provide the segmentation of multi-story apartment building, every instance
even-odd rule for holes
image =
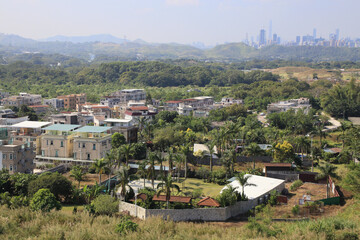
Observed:
[[[35,153],[33,148],[32,143],[26,143],[15,141],[9,142],[2,140],[0,143],[0,169],[7,169],[12,174],[17,172],[24,173],[33,173],[34,165],[33,161],[35,157]]]
[[[74,133],[73,151],[74,155],[73,156],[74,160],[87,161],[93,161],[105,157],[107,152],[111,151],[111,132],[110,134],[111,127],[103,127],[85,126],[78,129],[74,130],[75,134]]]
[[[130,100],[139,101],[146,100],[146,92],[143,90],[145,89],[124,89],[115,92],[111,94],[112,96],[119,97],[120,101],[120,103],[126,103],[130,101]]]
[[[311,107],[311,105],[308,98],[301,98],[297,99],[293,99],[285,101],[281,101],[276,103],[272,103],[268,105],[267,110],[267,112],[268,114],[278,112],[285,112],[291,109],[292,109],[296,111],[299,109],[303,109],[305,113],[307,113]]]
[[[88,125],[89,124],[93,124],[94,122],[94,116],[91,115],[87,113],[71,112],[67,113],[63,113],[51,115],[49,118],[49,121],[53,124],[78,124],[84,126]]]
[[[104,121],[106,125],[107,126],[112,128],[111,131],[113,133],[117,132],[123,134],[125,138],[128,143],[132,143],[137,142],[137,138],[138,128],[134,119],[118,119],[110,118],[112,119],[107,119]]]
[[[69,109],[73,110],[76,109],[77,105],[81,104],[85,104],[86,102],[86,94],[82,93],[83,94],[75,94],[60,96],[57,97],[57,99],[62,99],[64,102],[64,107],[65,109]]]
[[[44,99],[44,104],[47,105],[51,106],[56,109],[58,110],[60,109],[64,109],[64,99],[53,98],[51,99]]]
[[[30,94],[26,93],[20,93],[19,96],[11,96],[1,99],[2,105],[7,106],[19,107],[23,105],[29,105],[27,106],[36,105],[41,105],[42,101],[42,99],[41,95]]]
[[[9,126],[12,130],[10,133],[10,137],[11,141],[20,141],[24,143],[32,143],[36,150],[36,153],[39,154],[41,150],[41,134],[42,134],[44,130],[42,129],[44,128],[51,125],[51,122],[28,121],[27,121],[25,121]]]
[[[121,100],[119,96],[103,96],[100,100],[100,105],[107,106],[111,108],[115,107],[114,106],[122,104]]]
[[[130,107],[126,109],[125,114],[125,119],[132,119],[136,120],[140,118],[151,119],[158,113],[150,109],[146,106],[133,106],[135,107]]]
[[[41,135],[41,156],[37,156],[38,159],[50,161],[65,161],[69,162],[73,161],[74,152],[73,151],[73,145],[75,132],[73,131],[81,127],[80,125],[59,124],[55,124],[44,128],[45,132]]]

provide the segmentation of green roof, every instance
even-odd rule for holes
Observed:
[[[44,128],[44,130],[63,131],[71,131],[77,128],[81,127],[81,125],[77,125],[63,124],[55,124],[53,125],[52,125],[48,127]]]
[[[111,129],[111,127],[105,127],[89,126],[85,126],[80,128],[74,131],[76,132],[80,132],[95,133],[100,133],[105,132]]]

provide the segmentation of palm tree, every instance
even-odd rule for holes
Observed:
[[[186,144],[182,146],[180,146],[180,152],[184,155],[185,163],[185,172],[184,176],[186,180],[187,177],[188,163],[189,158],[188,160],[188,156],[191,152],[191,149],[190,144],[192,143],[187,143],[189,144]]]
[[[342,121],[341,124],[340,128],[341,132],[342,133],[338,135],[337,140],[341,139],[342,141],[342,148],[344,148],[345,144],[346,132],[347,130],[353,127],[351,123],[349,123],[346,121]]]
[[[180,172],[185,161],[184,156],[181,154],[176,154],[175,157],[175,161],[177,169],[177,180],[179,183],[180,176]]]
[[[235,178],[240,184],[242,188],[242,197],[244,200],[245,196],[244,190],[246,186],[256,186],[256,184],[250,183],[247,181],[253,176],[249,175],[246,175],[244,171],[243,173],[239,173]]]
[[[112,169],[115,163],[115,160],[114,151],[109,152],[111,153],[106,153],[106,155],[105,159],[107,164],[108,172],[108,191],[110,194],[111,182],[111,177]]]
[[[120,152],[124,155],[126,161],[126,165],[128,165],[128,163],[130,156],[134,154],[135,148],[134,150],[134,145],[130,143],[131,144],[125,144],[119,147],[121,148],[119,148]]]
[[[157,157],[155,153],[151,152],[148,154],[147,161],[149,166],[147,170],[148,170],[148,176],[150,176],[152,184],[152,188],[154,189],[155,170],[155,166],[157,159]]]
[[[250,144],[245,150],[245,155],[248,157],[252,156],[254,160],[253,161],[253,169],[255,169],[255,156],[258,156],[262,151],[260,147],[259,148],[258,144],[253,142],[253,143]]]
[[[159,194],[161,193],[165,193],[166,196],[167,208],[169,208],[169,202],[171,194],[171,189],[175,188],[179,193],[180,191],[180,187],[177,185],[173,183],[173,180],[171,175],[166,176],[168,177],[163,177],[163,182],[158,184],[157,187],[157,189],[162,188],[158,191],[157,196],[161,195]]]
[[[139,165],[139,167],[136,174],[141,178],[143,178],[144,182],[144,189],[145,187],[145,183],[146,179],[149,175],[148,171],[147,171],[146,167],[148,163],[148,161],[146,160],[144,161],[142,161]]]
[[[125,200],[126,192],[126,187],[128,187],[131,189],[132,189],[130,185],[129,184],[131,180],[130,177],[129,172],[129,168],[123,165],[117,173],[117,179],[119,183],[118,187],[121,187],[120,195],[122,198],[122,200]]]
[[[162,152],[157,152],[156,155],[156,160],[160,165],[160,176],[164,176],[163,169],[164,171],[163,166],[163,162],[167,161],[166,160],[163,156]]]
[[[320,148],[322,148],[322,141],[323,137],[325,139],[328,135],[328,133],[324,131],[323,132],[325,125],[325,123],[323,122],[318,122],[318,124],[316,124],[313,134],[317,136],[319,136],[320,144]]]
[[[167,161],[168,159],[169,170],[169,174],[172,175],[173,175],[173,166],[174,156],[174,152],[173,148],[169,147],[167,153],[168,151]]]
[[[215,146],[215,141],[210,141],[205,144],[207,147],[209,149],[204,151],[204,152],[209,155],[210,163],[209,162],[210,168],[210,172],[212,172],[213,166],[213,155],[215,152],[216,151]]]
[[[101,177],[102,173],[106,171],[107,169],[107,163],[104,158],[99,159],[95,160],[94,164],[93,162],[93,166],[95,169],[96,173],[100,174],[99,175],[99,184],[101,184]]]
[[[304,152],[306,152],[307,153],[310,147],[310,143],[307,137],[305,136],[299,136],[295,138],[295,144],[298,149],[300,149],[302,157],[302,163],[304,160]]]
[[[319,173],[316,177],[317,180],[320,179],[326,178],[327,182],[327,198],[329,198],[329,177],[338,177],[335,171],[337,167],[332,165],[328,163],[323,163],[325,164],[322,164],[318,167],[320,171],[320,175]]]
[[[83,167],[78,166],[74,166],[70,172],[71,173],[70,177],[73,177],[77,182],[78,180],[78,188],[80,188],[80,182],[84,180],[83,177],[85,174],[85,173],[82,168]]]

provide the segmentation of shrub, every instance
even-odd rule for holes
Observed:
[[[227,182],[226,174],[226,170],[224,169],[219,169],[214,171],[213,171],[211,175],[211,178],[214,183],[221,185],[225,185]]]
[[[299,215],[300,211],[300,206],[299,205],[295,205],[292,209],[293,210],[291,210],[294,216],[295,216]]]
[[[295,181],[294,181],[290,187],[290,191],[296,191],[299,187],[303,185],[303,182],[301,180],[297,180]]]
[[[31,195],[35,194],[38,190],[43,189],[49,189],[51,193],[53,193],[57,199],[59,201],[63,199],[67,200],[71,199],[73,187],[72,188],[72,183],[67,178],[56,172],[57,173],[49,173],[40,175],[38,178],[34,180],[29,183],[28,191],[30,195]]]
[[[96,214],[103,215],[111,215],[117,212],[118,212],[118,203],[116,200],[116,199],[109,195],[99,195],[96,199],[95,198],[91,204]]]
[[[194,189],[191,195],[193,199],[194,198],[198,198],[202,196],[202,190],[200,189]]]
[[[229,189],[224,189],[221,194],[217,197],[217,199],[221,206],[224,207],[228,206],[233,205],[236,203],[237,199],[237,195]]]
[[[31,200],[30,205],[30,209],[34,211],[36,211],[40,210],[44,212],[49,212],[53,209],[60,210],[61,208],[60,202],[57,201],[56,198],[53,193],[51,193],[49,189],[41,189],[36,192]]]
[[[276,190],[272,191],[270,194],[269,201],[268,201],[271,206],[277,205],[277,200],[278,192],[277,194]]]
[[[344,232],[342,233],[335,238],[338,240],[357,240],[359,239],[359,235],[357,233],[353,232]]]
[[[207,168],[203,167],[200,168],[196,171],[195,176],[200,179],[203,179],[204,181],[208,180],[210,176],[210,172]]]
[[[130,232],[134,232],[137,231],[139,225],[131,221],[129,217],[125,217],[123,218],[122,218],[120,223],[116,225],[115,232],[121,234],[126,234]]]

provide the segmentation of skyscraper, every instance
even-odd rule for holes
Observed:
[[[266,31],[263,29],[261,29],[260,32],[259,41],[259,45],[262,46],[266,44],[266,39],[265,35]]]
[[[271,40],[272,38],[272,20],[270,20],[269,25],[269,34],[268,39]]]
[[[300,36],[296,36],[296,45],[300,45],[301,36],[300,38]]]
[[[276,33],[274,33],[272,39],[272,41],[273,43],[277,43],[278,38]]]
[[[339,40],[340,38],[339,33],[339,29],[336,29],[336,33],[335,34],[336,40]]]
[[[315,27],[313,30],[313,37],[314,41],[315,41],[317,33],[317,31]]]

